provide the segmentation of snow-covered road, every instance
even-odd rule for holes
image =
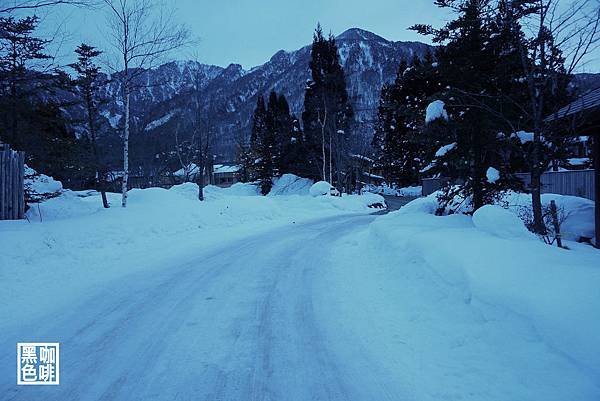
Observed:
[[[558,330],[548,331],[546,322],[509,307],[514,284],[500,282],[498,291],[481,291],[474,280],[494,273],[490,265],[472,258],[461,259],[460,243],[446,240],[460,234],[469,242],[488,246],[488,253],[501,252],[499,240],[476,231],[467,216],[438,217],[425,215],[386,215],[355,214],[326,217],[300,223],[290,222],[237,239],[214,241],[191,241],[197,237],[178,237],[186,247],[205,247],[189,258],[182,247],[166,247],[162,251],[173,263],[114,276],[119,279],[101,281],[84,296],[70,288],[59,308],[49,299],[43,318],[9,315],[0,334],[0,400],[221,400],[242,401],[337,400],[354,401],[415,400],[530,401],[598,400],[600,387],[593,370],[561,350],[579,350],[556,341],[555,332],[566,339],[579,337]],[[60,386],[16,386],[16,342],[60,342]],[[571,253],[555,253],[552,247],[552,257],[562,263],[571,263]],[[483,272],[468,281],[465,268],[477,268]],[[132,258],[127,259],[113,268],[127,269]],[[594,351],[593,341],[583,342],[583,350]],[[5,310],[19,311],[18,305],[9,305]],[[525,304],[534,311],[535,301]],[[565,320],[573,314],[558,314]],[[420,249],[425,240],[427,252]],[[552,311],[547,321],[554,322]]]
[[[321,319],[331,305],[315,304],[314,292],[325,290],[320,284],[322,272],[328,269],[328,252],[334,241],[372,221],[372,215],[329,218],[272,231],[202,254],[185,265],[165,267],[161,272],[149,276],[143,273],[129,276],[105,288],[99,288],[89,297],[30,325],[18,325],[19,317],[15,317],[15,333],[2,333],[2,350],[13,349],[18,341],[56,341],[61,343],[61,384],[57,386],[15,386],[15,355],[9,352],[1,355],[0,394],[6,400],[110,400],[157,399],[180,400],[327,400],[400,399],[398,395],[381,386],[377,367],[357,348],[351,361],[340,359],[329,346],[336,339],[325,335],[336,331],[331,322]],[[360,376],[351,375],[359,366]]]

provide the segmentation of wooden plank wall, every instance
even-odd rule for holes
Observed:
[[[12,220],[24,218],[25,205],[24,200],[24,152],[13,151],[5,145],[4,147],[0,147],[0,220]]]
[[[572,171],[546,172],[542,174],[541,180],[542,182],[542,193],[550,193],[576,196],[586,198],[591,200],[595,200],[595,193],[594,170],[574,170]],[[423,195],[426,196],[440,189],[448,180],[444,178],[431,178],[422,180]],[[519,173],[515,175],[523,181],[526,187],[529,187],[530,181],[530,173]]]

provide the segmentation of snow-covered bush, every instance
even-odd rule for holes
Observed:
[[[550,202],[554,200],[557,207],[557,216],[560,227],[561,237],[568,240],[579,241],[594,238],[595,233],[594,222],[594,202],[584,198],[566,195],[550,194],[542,194],[541,199],[545,225],[550,237],[546,239],[552,242],[554,231],[550,209]],[[509,209],[523,220],[526,226],[532,229],[533,223],[533,219],[531,201],[531,195],[522,193],[508,192],[500,202],[505,207]]]
[[[59,196],[63,189],[62,183],[49,176],[40,173],[25,164],[24,180],[25,192],[25,197],[26,203],[36,203]]]
[[[526,228],[522,220],[512,212],[500,206],[494,205],[486,205],[474,211],[473,218],[473,223],[475,227],[482,231],[501,238],[510,239],[532,239],[536,237]]]

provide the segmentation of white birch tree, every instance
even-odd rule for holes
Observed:
[[[131,94],[136,88],[136,79],[144,70],[152,68],[172,51],[189,43],[190,36],[189,32],[185,26],[176,22],[173,8],[167,9],[166,1],[154,0],[102,0],[108,10],[107,16],[108,28],[108,39],[117,56],[114,69],[119,71],[115,76],[120,80],[123,99],[123,169],[122,192],[122,207],[126,207],[129,172],[129,144],[131,111],[130,110]]]

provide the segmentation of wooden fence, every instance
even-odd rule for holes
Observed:
[[[13,151],[8,146],[0,144],[0,220],[4,220],[23,219],[25,208],[24,197],[24,152]]]
[[[543,173],[541,177],[542,193],[550,193],[576,196],[586,198],[591,200],[595,200],[594,170],[589,169],[587,170],[577,170],[569,171],[547,172]],[[526,188],[530,187],[530,174],[526,173],[520,173],[515,175],[524,182]]]
[[[586,198],[591,200],[595,200],[594,170],[587,170],[577,170],[569,171],[547,172],[543,173],[541,178],[542,188],[542,193],[550,193],[576,196]],[[448,182],[448,178],[430,178],[422,180],[423,195],[426,196],[438,190]],[[527,189],[530,185],[530,173],[517,173],[517,178],[521,179]]]

